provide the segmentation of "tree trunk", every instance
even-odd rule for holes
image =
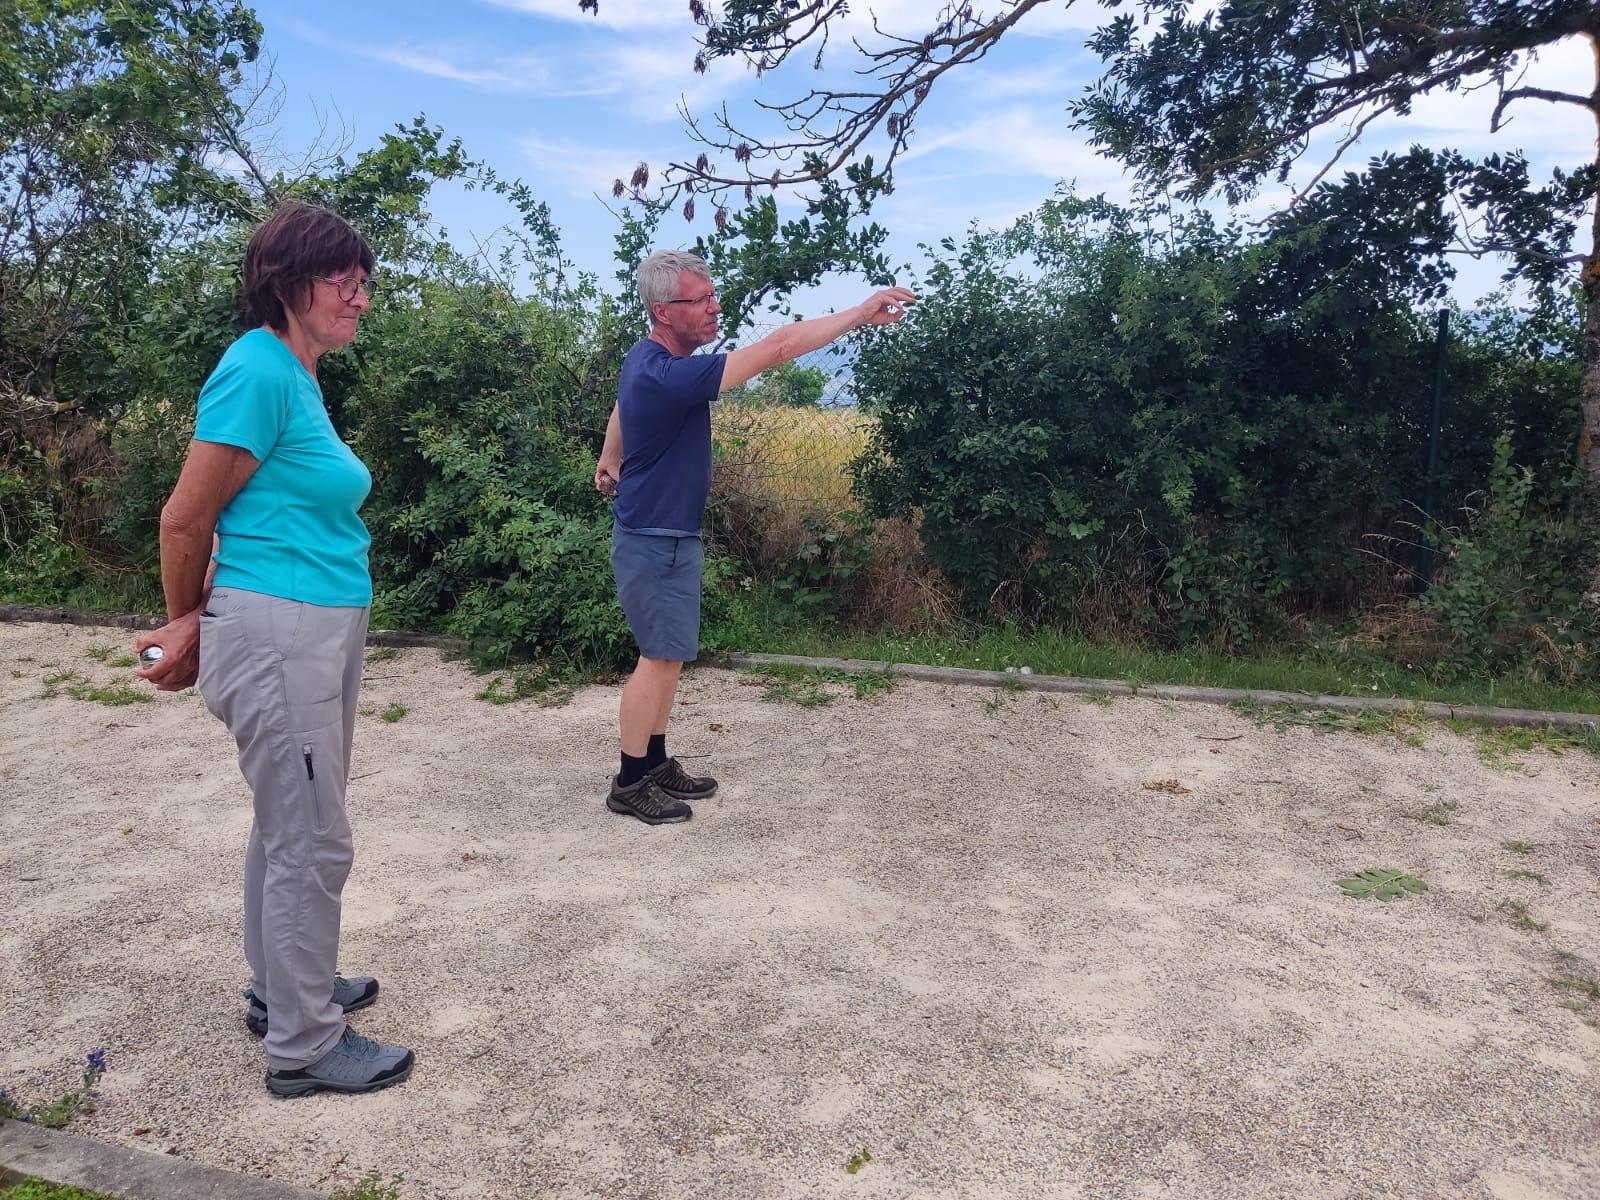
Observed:
[[[1577,451],[1577,468],[1579,472],[1579,520],[1588,540],[1589,588],[1591,602],[1600,606],[1600,195],[1596,195],[1591,252],[1582,265],[1581,279],[1585,310],[1582,346],[1580,391],[1581,423]],[[1597,140],[1597,161],[1600,161],[1600,35],[1592,31],[1589,35],[1596,62],[1596,82],[1593,99],[1596,106]]]

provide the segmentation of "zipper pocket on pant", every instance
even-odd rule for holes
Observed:
[[[311,796],[313,815],[313,833],[323,827],[320,799],[315,780],[313,744],[308,742],[303,744],[302,751]]]

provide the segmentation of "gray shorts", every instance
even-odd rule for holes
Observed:
[[[688,663],[697,657],[700,612],[703,547],[700,537],[645,534],[614,527],[611,561],[622,608],[644,658]]]

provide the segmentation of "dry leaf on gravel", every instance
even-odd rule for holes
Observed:
[[[1180,784],[1176,779],[1147,781],[1142,785],[1145,790],[1166,792],[1173,794],[1191,794],[1192,790]]]

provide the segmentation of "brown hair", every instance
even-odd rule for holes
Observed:
[[[285,304],[301,308],[315,276],[357,267],[371,275],[374,265],[373,252],[359,233],[344,219],[327,208],[294,200],[283,202],[269,219],[251,234],[244,260],[244,300],[249,321],[283,331],[287,327]]]

